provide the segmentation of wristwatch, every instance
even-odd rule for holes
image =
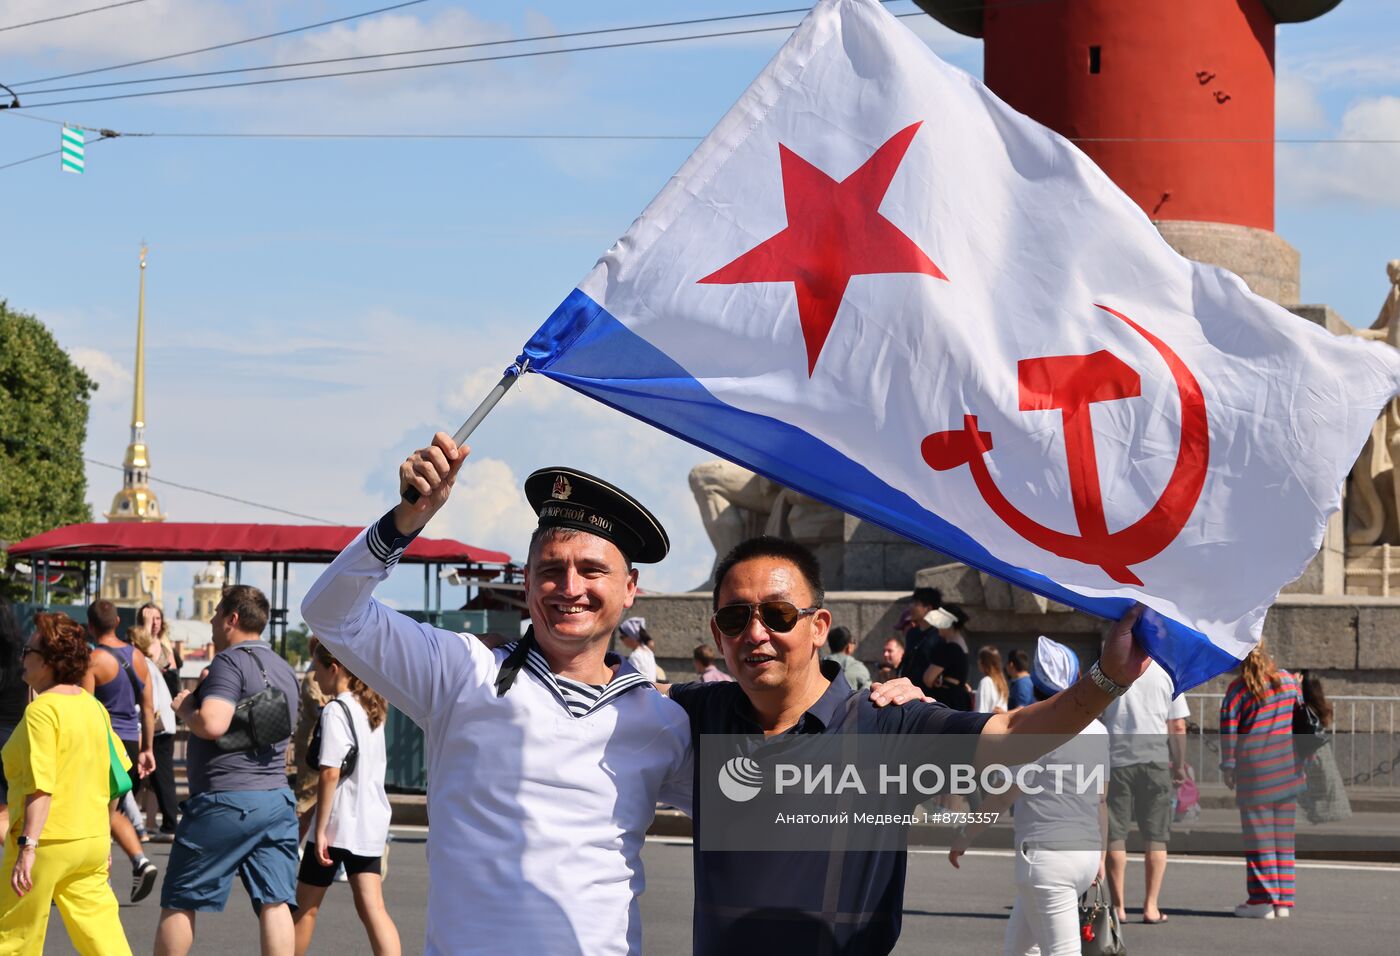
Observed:
[[[1127,686],[1121,685],[1106,676],[1103,672],[1097,660],[1091,667],[1088,675],[1098,688],[1115,699],[1122,696],[1128,690]]]
[[[39,840],[30,838],[23,834],[17,835],[17,845],[20,850],[37,848]]]

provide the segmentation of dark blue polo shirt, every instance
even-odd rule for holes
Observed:
[[[699,850],[704,818],[699,754],[700,734],[763,734],[740,684],[695,682],[671,687],[670,697],[688,712],[696,754],[694,883],[695,897],[693,936],[696,956],[804,952],[879,954],[891,952],[900,933],[907,856],[902,838],[895,849],[876,851],[835,851],[820,847],[798,852]],[[940,704],[915,703],[877,708],[869,700],[869,691],[852,692],[836,662],[823,661],[822,672],[832,685],[787,734],[978,734],[991,715],[955,711]],[[853,692],[863,698],[852,707],[845,706]]]

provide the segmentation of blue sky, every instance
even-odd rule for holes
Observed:
[[[0,298],[43,319],[102,386],[92,410],[86,454],[96,461],[120,463],[127,440],[139,246],[148,242],[148,432],[154,475],[350,525],[368,523],[392,502],[396,462],[437,428],[454,429],[532,332],[650,200],[694,147],[694,141],[307,140],[159,137],[123,137],[89,146],[86,175],[61,175],[56,156],[0,171],[5,227],[0,233]],[[590,133],[703,136],[781,45],[779,33],[309,82],[29,109],[27,115],[132,133]],[[643,586],[686,590],[702,580],[713,556],[684,478],[706,454],[536,377],[528,377],[480,430],[456,500],[429,531],[520,554],[532,521],[518,484],[534,468],[566,462],[610,478],[648,502],[672,532],[673,557],[644,573]],[[1400,255],[1394,224],[1400,201],[1400,145],[1279,145],[1277,230],[1301,251],[1303,301],[1328,303],[1354,325],[1370,325],[1387,291],[1384,262]],[[798,6],[758,0],[653,3],[457,2],[431,0],[387,14],[216,53],[16,90],[27,104],[131,91],[132,87],[37,95],[42,87],[416,48]],[[1385,0],[1347,0],[1319,21],[1279,29],[1279,137],[1400,139],[1400,26]],[[0,82],[9,84],[218,43],[385,6],[385,2],[222,3],[211,0],[145,0],[127,7],[0,34]],[[294,521],[243,505],[156,485],[171,520]],[[58,126],[0,112],[0,165],[58,147]],[[980,76],[981,45],[921,17],[904,20],[945,59]],[[97,5],[83,0],[2,0],[0,26]],[[89,497],[100,514],[119,485],[119,473],[89,465]],[[419,603],[422,579],[411,573],[387,591],[407,607]],[[191,568],[167,568],[167,605],[188,588]],[[789,14],[740,23],[746,28],[797,22]],[[309,584],[314,568],[294,572],[293,599]],[[630,35],[653,36],[726,29],[720,25]]]

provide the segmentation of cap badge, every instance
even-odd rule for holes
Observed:
[[[556,475],[552,488],[551,497],[555,499],[564,500],[568,499],[572,493],[572,488],[570,483],[564,475]]]

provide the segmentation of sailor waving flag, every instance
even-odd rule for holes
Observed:
[[[943,62],[874,0],[822,0],[654,201],[531,338],[517,363],[782,483],[1025,588],[1105,618],[1117,618],[1134,599],[1154,610],[1140,636],[1182,691],[1233,667],[1256,642],[1269,604],[1318,552],[1326,520],[1380,409],[1400,388],[1400,355],[1375,343],[1338,338],[1252,293],[1233,274],[1177,256],[1138,207],[1069,141],[1009,108],[975,79]]]

